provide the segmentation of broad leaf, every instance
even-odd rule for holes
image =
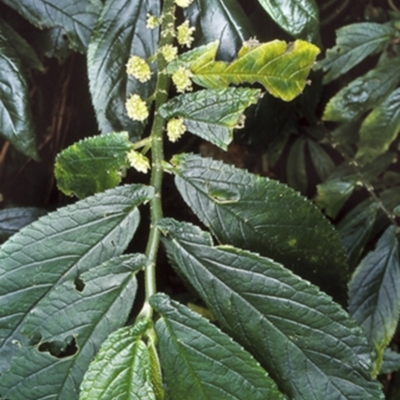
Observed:
[[[122,328],[112,333],[102,345],[100,350],[86,372],[81,388],[80,400],[91,400],[95,399],[112,400],[116,399],[137,400],[163,400],[162,387],[155,387],[153,360],[148,347],[142,339],[147,330],[151,328],[152,323],[147,320],[141,320],[135,325]]]
[[[378,372],[381,374],[387,374],[400,370],[400,353],[393,351],[389,348],[387,349],[386,349],[383,356],[383,360],[380,371]]]
[[[347,122],[355,119],[359,117],[364,113],[375,106],[381,101],[396,87],[400,80],[399,58],[395,58],[373,69],[366,74],[358,78],[342,89],[328,102],[324,111],[323,119],[328,121]]]
[[[400,315],[400,272],[399,245],[395,226],[391,226],[387,229],[378,242],[375,250],[367,255],[361,262],[355,272],[349,285],[349,312],[363,328],[370,343],[376,352],[376,356],[373,374],[378,375],[382,361],[384,351],[394,335]]]
[[[37,43],[37,48],[39,52],[49,58],[57,57],[62,64],[66,59],[73,51],[68,46],[68,41],[65,40],[65,36],[61,27],[55,27],[47,29],[42,31],[38,34]]]
[[[15,41],[11,40],[6,36],[9,30],[0,23],[0,69],[2,77],[2,83],[0,86],[0,135],[10,142],[19,151],[31,158],[38,160],[32,114],[29,105],[29,91],[27,78],[24,71],[24,65],[17,51],[14,47]]]
[[[334,169],[335,165],[331,158],[328,154],[323,147],[313,140],[307,140],[308,147],[313,165],[319,177],[322,181],[325,180]]]
[[[13,360],[9,368],[0,378],[0,392],[2,396],[16,400],[33,400],[45,398],[53,398],[69,400],[77,399],[83,375],[100,346],[110,333],[124,324],[130,312],[136,292],[137,284],[133,274],[146,265],[146,258],[141,255],[125,255],[111,260],[97,267],[95,266],[75,279],[71,279],[54,288],[38,305],[31,310],[22,327],[22,334],[35,342],[34,346],[24,346]]]
[[[57,155],[55,167],[54,171],[58,187],[65,195],[76,195],[79,199],[117,186],[121,181],[124,170],[128,165],[127,158],[127,154],[132,147],[127,132],[121,132],[98,136],[85,139],[75,143]]]
[[[229,400],[283,400],[283,396],[278,390],[275,383],[270,379],[254,358],[239,345],[204,318],[176,302],[171,300],[165,294],[157,294],[151,298],[151,304],[161,316],[156,325],[156,330],[159,342],[160,356],[170,397],[176,400],[186,400],[190,392],[190,400],[224,399]]]
[[[212,247],[210,236],[193,225],[163,219],[158,226],[166,237],[164,241],[169,255],[185,277],[196,290],[216,318],[222,328],[256,357],[271,375],[278,385],[289,397],[297,400],[322,399],[384,399],[377,382],[372,380],[370,373],[371,366],[368,346],[362,331],[342,308],[316,287],[298,277],[278,263],[255,254],[227,246]]]
[[[254,175],[247,172],[219,162],[193,155],[176,155],[172,160],[172,172],[176,175],[175,183],[184,200],[217,238],[220,243],[228,244],[258,252],[283,264],[334,293],[346,279],[346,267],[345,256],[339,236],[333,227],[313,204],[290,188],[276,181]]]
[[[159,111],[161,116],[166,119],[174,117],[183,117],[185,126],[187,130],[220,147],[226,151],[233,138],[233,129],[240,126],[241,120],[244,110],[252,104],[256,104],[260,97],[260,91],[255,89],[237,88],[228,88],[226,89],[204,90],[193,93],[185,94],[175,97],[162,106]]]
[[[268,0],[257,0],[279,26],[293,37],[311,41],[315,40],[318,36],[319,24],[319,17],[318,6],[314,0],[276,0],[272,1]]]
[[[101,0],[63,0],[61,4],[58,2],[43,0],[21,0],[17,1],[11,0],[3,0],[1,1],[15,10],[31,23],[40,29],[55,27],[61,27],[69,42],[69,47],[84,53],[86,50],[91,32],[102,7]]]
[[[159,28],[151,29],[146,27],[147,14],[158,17],[160,13],[159,6],[159,0],[107,0],[103,8],[90,40],[88,51],[88,72],[90,92],[99,127],[102,133],[117,131],[129,131],[130,135],[136,139],[140,138],[143,128],[143,124],[135,122],[128,118],[125,107],[125,103],[128,96],[133,93],[139,94],[144,99],[152,95],[155,88],[156,72],[153,67],[152,77],[149,81],[142,83],[132,77],[128,77],[126,71],[126,64],[131,55],[136,55],[146,59],[156,54]]]
[[[360,139],[357,153],[355,159],[361,164],[365,164],[370,162],[380,155],[386,152],[391,144],[396,138],[400,130],[400,89],[396,89],[377,107],[369,114],[362,124],[360,130]]]
[[[214,0],[210,2],[209,0],[195,0],[190,7],[184,9],[184,17],[190,21],[190,26],[196,26],[194,46],[203,45],[217,40],[220,42],[219,55],[225,60],[229,60],[235,57],[243,42],[255,36],[255,32],[247,16],[241,7],[237,0]]]
[[[268,43],[259,43],[245,42],[240,50],[236,59],[231,62],[215,61],[218,45],[218,41],[185,53],[170,63],[167,69],[169,73],[175,72],[181,65],[191,70],[193,81],[201,86],[212,89],[226,88],[231,84],[253,83],[257,82],[263,85],[271,95],[286,101],[291,101],[303,91],[307,82],[306,79],[319,51],[317,47],[304,41],[298,40],[290,44],[283,41],[276,40]]]
[[[318,67],[324,69],[327,73],[324,78],[324,83],[328,83],[348,71],[363,60],[370,55],[382,50],[394,36],[396,32],[392,26],[377,23],[367,22],[352,24],[342,27],[336,31],[336,46],[327,50],[325,59],[318,63]]]
[[[292,145],[289,152],[287,164],[286,168],[287,178],[287,182],[290,186],[296,190],[300,191],[302,193],[306,193],[308,184],[306,167],[305,158],[305,146],[306,142],[303,137],[298,137]]]
[[[12,356],[19,347],[16,343],[25,344],[26,340],[20,335],[20,330],[32,310],[54,287],[100,263],[122,253],[132,238],[139,221],[138,205],[150,199],[153,195],[153,189],[142,185],[133,185],[120,187],[86,199],[47,215],[10,238],[0,249],[0,317],[0,372],[6,369]]]

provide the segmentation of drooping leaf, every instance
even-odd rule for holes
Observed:
[[[276,0],[272,1],[268,0],[257,0],[279,26],[293,37],[311,41],[315,40],[318,36],[319,24],[319,17],[318,6],[314,0]]]
[[[217,40],[221,43],[218,52],[219,57],[225,60],[230,60],[234,58],[244,42],[250,38],[255,36],[254,28],[243,10],[237,0],[214,0],[211,2],[207,0],[195,0],[190,7],[184,9],[184,17],[190,21],[190,26],[195,26],[195,39],[194,46],[203,45]]]
[[[329,121],[344,122],[348,122],[357,118],[367,111],[375,106],[387,96],[396,86],[400,82],[399,58],[394,58],[373,69],[366,74],[356,79],[342,89],[333,97],[329,101],[324,111],[323,119]]]
[[[316,287],[298,277],[281,265],[267,258],[228,246],[212,247],[210,236],[192,225],[171,220],[163,220],[157,225],[166,237],[164,241],[169,255],[215,316],[222,329],[246,348],[259,360],[279,386],[292,399],[354,399],[358,398],[375,400],[384,398],[377,382],[372,380],[370,373],[371,365],[369,351],[365,337],[360,329],[344,310]]]
[[[240,50],[236,59],[231,62],[215,61],[218,45],[217,41],[185,53],[180,56],[168,65],[167,72],[174,73],[181,65],[191,70],[193,81],[199,85],[211,89],[225,88],[232,84],[253,83],[257,82],[263,85],[271,95],[289,102],[302,93],[307,82],[306,79],[320,49],[310,43],[298,39],[294,43],[288,44],[283,41],[276,40],[268,43],[253,44],[247,41]]]
[[[0,394],[6,398],[17,400],[35,400],[43,398],[53,398],[69,400],[77,400],[83,375],[100,346],[110,333],[122,326],[126,321],[135,297],[137,284],[133,274],[146,265],[146,258],[141,254],[116,257],[98,266],[94,264],[90,270],[57,286],[45,296],[39,304],[31,310],[22,327],[21,333],[32,341],[39,342],[33,346],[25,346],[12,361],[8,369],[0,378]]]
[[[387,374],[400,370],[400,353],[394,351],[389,348],[388,348],[384,351],[383,360],[380,371],[378,372],[381,374]]]
[[[305,160],[305,146],[306,142],[303,137],[298,137],[292,145],[289,152],[286,170],[287,174],[287,181],[289,185],[296,190],[300,191],[302,193],[306,193],[308,184],[306,167]]]
[[[219,162],[197,156],[197,155],[176,155],[171,162],[177,188],[185,201],[222,244],[228,244],[258,252],[275,260],[294,270],[311,281],[315,281],[329,291],[335,291],[334,286],[343,284],[346,277],[346,264],[344,251],[338,235],[334,228],[311,202],[286,186],[276,181],[261,177]]]
[[[324,78],[324,83],[328,83],[345,73],[370,55],[383,50],[395,34],[394,28],[388,25],[370,22],[361,22],[352,24],[342,27],[336,31],[336,45],[331,49],[327,50],[325,59],[318,63],[319,68],[323,68],[327,73]]]
[[[38,160],[38,155],[35,140],[35,135],[31,110],[29,106],[29,91],[27,78],[24,71],[24,65],[17,52],[14,46],[15,42],[7,37],[8,30],[0,23],[0,68],[1,74],[0,97],[0,135],[10,142],[16,149],[31,158]]]
[[[280,400],[284,398],[278,390],[276,385],[250,354],[239,345],[204,318],[178,303],[169,299],[165,294],[157,294],[152,297],[150,301],[155,310],[160,313],[161,317],[156,324],[156,330],[159,342],[161,361],[170,395],[175,400],[186,400],[190,392],[190,400],[207,400],[212,399],[241,400]]]
[[[62,64],[66,59],[73,51],[68,46],[69,42],[65,40],[65,36],[61,27],[56,26],[42,31],[38,34],[37,45],[38,52],[49,58],[57,57]]]
[[[239,126],[244,110],[252,104],[256,104],[260,96],[260,91],[256,89],[238,88],[226,88],[228,89],[205,90],[199,91],[178,96],[170,100],[159,109],[160,114],[163,118],[168,119],[174,117],[183,117],[187,130],[220,147],[225,150],[233,138],[233,129]]]
[[[321,145],[316,142],[312,140],[307,140],[307,143],[310,154],[311,160],[316,171],[318,175],[321,180],[325,180],[334,169],[335,165],[331,158]]]
[[[17,1],[11,0],[3,0],[1,1],[19,13],[32,24],[41,29],[45,28],[58,27],[62,28],[65,34],[68,39],[70,48],[85,53],[88,45],[90,35],[102,7],[101,0],[63,0],[61,4],[58,2],[43,0],[21,0]]]
[[[126,73],[126,64],[131,55],[136,55],[146,59],[156,54],[159,32],[159,28],[151,29],[146,27],[147,14],[159,17],[160,13],[159,0],[107,0],[103,8],[90,40],[88,51],[88,72],[90,92],[99,127],[102,133],[107,133],[115,131],[128,131],[131,137],[138,139],[141,135],[143,128],[143,124],[129,119],[126,112],[125,103],[128,96],[133,93],[140,95],[142,99],[146,99],[154,93],[156,77],[155,65],[151,65],[153,72],[151,79],[143,83],[132,77],[128,77]]]
[[[360,130],[360,139],[356,159],[362,165],[370,162],[380,155],[387,151],[392,142],[395,140],[400,130],[400,89],[396,89],[377,107],[369,114],[362,124]]]
[[[383,357],[383,352],[391,340],[396,329],[400,314],[400,272],[399,245],[395,226],[390,226],[381,237],[374,251],[368,254],[361,262],[357,268],[349,284],[349,312],[363,328],[370,343],[376,352],[376,357],[374,361],[374,375],[378,375]]]
[[[76,195],[79,199],[117,186],[121,181],[124,168],[128,166],[127,158],[127,154],[132,147],[127,132],[123,132],[91,137],[75,143],[57,155],[54,172],[57,182],[58,187],[65,195]]]
[[[132,185],[119,187],[81,201],[52,213],[33,223],[10,238],[0,249],[0,317],[0,373],[6,369],[13,355],[19,349],[18,342],[24,345],[25,341],[21,335],[20,330],[30,312],[52,288],[102,262],[122,253],[132,238],[139,221],[138,205],[149,200],[153,195],[153,188],[140,185]]]

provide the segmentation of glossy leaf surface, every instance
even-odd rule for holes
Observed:
[[[191,400],[225,399],[230,400],[284,400],[276,385],[253,357],[239,345],[207,320],[184,306],[170,299],[165,294],[157,294],[151,298],[151,304],[161,316],[155,326],[159,342],[160,356],[167,386],[171,397],[175,400],[187,400],[189,392]]]
[[[255,89],[237,88],[228,88],[226,89],[204,90],[193,93],[185,94],[175,97],[162,106],[159,111],[161,116],[166,119],[174,117],[183,117],[185,125],[188,131],[226,150],[233,138],[233,129],[240,126],[241,121],[241,117],[245,109],[251,105],[257,103],[260,96],[260,91]]]
[[[85,139],[75,143],[57,155],[54,171],[58,187],[65,195],[75,195],[79,198],[83,198],[90,195],[115,187],[121,182],[123,169],[128,166],[127,157],[128,152],[132,147],[132,143],[129,141],[128,132],[121,132],[98,136]]]
[[[368,346],[365,337],[360,329],[343,309],[317,288],[270,259],[228,246],[213,247],[211,236],[192,225],[171,220],[162,220],[158,226],[165,236],[164,240],[168,253],[184,276],[196,290],[216,318],[222,329],[240,343],[258,359],[283,391],[292,399],[351,399],[360,398],[373,400],[384,399],[378,384],[369,375],[371,366]]]

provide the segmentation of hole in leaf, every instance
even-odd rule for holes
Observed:
[[[38,350],[41,352],[48,352],[53,356],[59,358],[63,358],[67,357],[72,356],[78,352],[78,348],[76,342],[76,338],[71,335],[64,339],[64,341],[58,340],[48,342],[44,342],[39,346]]]
[[[83,280],[78,276],[77,276],[74,281],[74,284],[77,291],[82,292],[85,287],[85,284]]]

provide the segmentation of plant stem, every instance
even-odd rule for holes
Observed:
[[[146,249],[146,254],[148,261],[145,271],[145,302],[139,316],[140,317],[152,318],[153,311],[148,301],[151,296],[156,293],[156,261],[160,239],[160,233],[156,226],[157,222],[163,217],[161,197],[163,174],[162,164],[164,159],[163,146],[164,119],[159,115],[158,110],[168,99],[168,91],[170,83],[170,78],[165,72],[166,63],[161,53],[157,53],[157,59],[158,73],[157,84],[155,94],[155,109],[154,120],[151,132],[152,165],[150,183],[155,188],[155,195],[150,204],[150,212],[151,222],[149,236]],[[174,39],[174,33],[175,7],[174,0],[165,0],[163,7],[161,31],[160,35],[159,48],[172,43]]]

